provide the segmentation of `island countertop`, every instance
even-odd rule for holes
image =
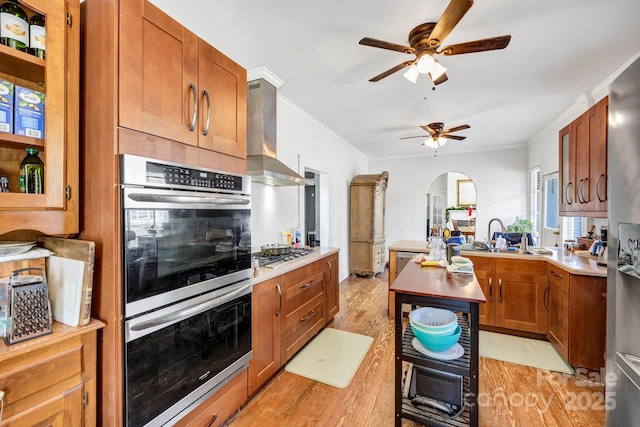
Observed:
[[[484,294],[475,276],[476,275],[451,273],[444,268],[434,267],[424,267],[416,263],[408,263],[390,287],[391,291],[407,294],[477,303],[482,303],[486,302]]]
[[[461,256],[471,256],[501,258],[506,259],[537,260],[544,260],[572,274],[599,277],[607,277],[607,267],[597,265],[597,257],[590,255],[588,251],[567,251],[559,247],[547,247],[551,254],[543,255],[530,255],[514,253],[496,253],[485,251],[462,251]],[[389,246],[389,251],[401,251],[421,253],[428,253],[429,251],[425,241],[400,240]]]

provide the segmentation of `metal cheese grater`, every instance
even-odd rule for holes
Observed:
[[[51,333],[51,326],[49,314],[49,304],[47,283],[44,271],[39,268],[25,268],[13,271],[7,289],[7,316],[9,320],[4,340],[8,344],[14,344],[32,338]],[[42,275],[19,275],[27,270],[35,270],[40,271]]]

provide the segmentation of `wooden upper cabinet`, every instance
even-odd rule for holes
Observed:
[[[0,175],[9,178],[9,193],[0,193],[0,234],[23,229],[28,229],[47,234],[73,234],[78,232],[79,162],[78,158],[79,124],[79,77],[80,17],[78,0],[20,0],[21,5],[30,18],[36,11],[46,16],[47,55],[45,60],[0,44],[0,78],[21,86],[45,93],[44,134],[42,139],[0,132]],[[19,192],[19,167],[28,147],[36,147],[44,164],[44,194],[23,194]]]
[[[203,148],[241,158],[246,158],[247,152],[247,83],[246,70],[201,39],[199,45],[199,56],[200,116],[198,134],[198,145]]]
[[[143,132],[192,145],[197,145],[198,69],[198,37],[147,1],[133,0],[122,0],[120,9],[119,92],[119,126]]]
[[[119,126],[205,149],[246,159],[246,70],[225,56],[146,0],[121,0],[119,55]]]
[[[561,215],[574,216],[607,217],[607,129],[608,97],[605,97],[559,132],[560,186],[561,190],[559,211]]]

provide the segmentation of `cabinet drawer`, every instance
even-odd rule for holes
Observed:
[[[548,275],[549,285],[557,286],[569,292],[569,280],[570,274],[564,270],[552,265],[548,265]]]
[[[247,382],[247,371],[244,370],[188,415],[177,423],[175,427],[190,427],[211,426],[213,427],[221,425],[248,399]]]
[[[283,304],[282,311],[285,318],[305,304],[324,293],[324,273],[321,271],[309,276],[301,275],[303,276],[293,277],[296,281],[286,281],[285,278],[290,275],[283,276]],[[311,265],[299,270],[306,270],[310,268],[314,269],[315,265]]]
[[[282,344],[281,355],[283,361],[288,360],[310,340],[326,324],[325,305],[326,300],[323,294],[315,298],[307,304],[296,311],[286,319],[286,325],[282,330],[281,340]]]
[[[79,340],[73,340],[34,351],[20,357],[4,361],[0,375],[0,390],[4,391],[5,416],[9,417],[13,414],[24,410],[37,403],[57,394],[61,394],[67,390],[82,383],[82,346]]]

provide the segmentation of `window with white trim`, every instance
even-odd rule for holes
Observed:
[[[537,238],[540,234],[540,225],[541,203],[540,178],[540,167],[535,167],[529,170],[530,200],[529,220],[532,222],[532,235]]]

